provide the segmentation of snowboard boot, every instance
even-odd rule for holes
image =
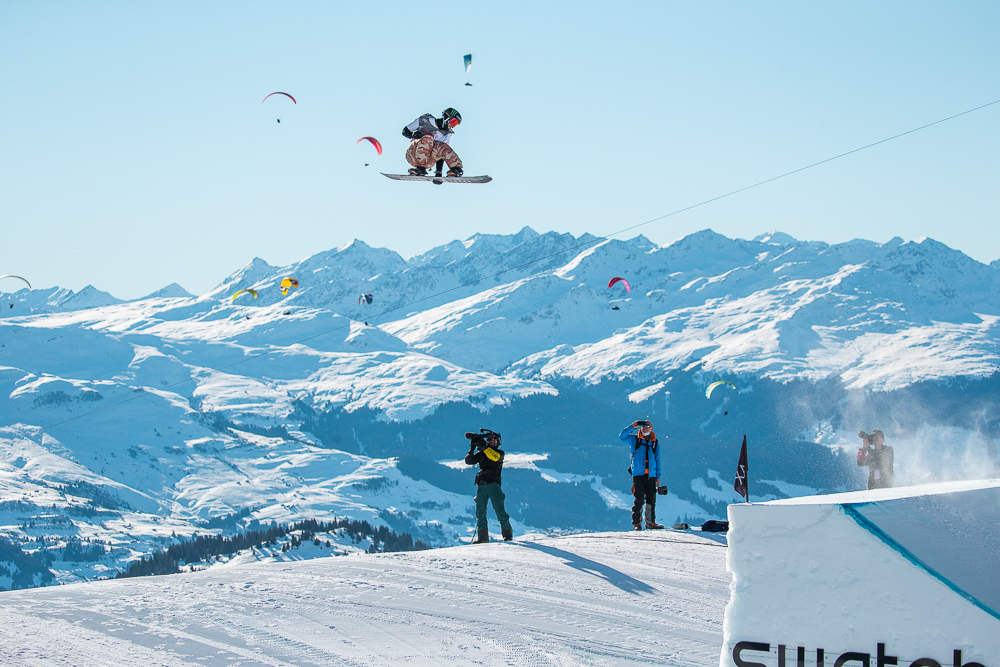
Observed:
[[[412,167],[407,171],[411,175],[422,176],[426,176],[428,172],[426,168],[418,166]]]
[[[508,542],[512,541],[512,530],[502,530],[503,541]]]
[[[641,524],[637,523],[636,522],[633,526],[634,530],[638,531],[642,531],[643,529]]]
[[[474,544],[489,543],[490,541],[488,530],[482,530],[478,532],[477,539],[472,543]]]
[[[461,177],[465,171],[460,167],[450,167],[447,173],[447,177]]]
[[[646,529],[649,530],[660,529],[664,529],[664,526],[656,523],[654,522],[647,522],[646,525]]]
[[[436,161],[434,177],[441,177],[444,165],[444,160],[443,159]]]

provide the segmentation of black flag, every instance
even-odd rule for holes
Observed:
[[[748,463],[746,437],[744,434],[734,485],[734,490],[749,502],[748,483]]]

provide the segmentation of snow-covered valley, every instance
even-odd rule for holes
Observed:
[[[749,438],[753,498],[768,499],[863,488],[865,477],[853,462],[858,430],[882,429],[896,450],[896,485],[997,475],[1000,264],[984,265],[931,240],[827,245],[770,233],[749,242],[703,231],[662,247],[640,237],[624,242],[524,230],[513,236],[474,235],[409,259],[358,241],[281,268],[255,259],[197,298],[176,285],[128,303],[96,290],[27,290],[3,295],[0,322],[0,522],[5,540],[32,558],[37,572],[18,579],[18,587],[112,576],[136,560],[196,535],[231,535],[255,526],[350,517],[438,546],[457,544],[472,534],[473,474],[463,463],[466,431],[485,426],[503,432],[507,461],[503,479],[516,534],[614,530],[628,525],[628,456],[616,434],[633,419],[650,417],[662,442],[667,495],[656,506],[662,523],[724,518],[742,434]],[[341,552],[366,551],[373,544],[332,536]],[[735,383],[705,398],[705,386],[721,378]],[[281,278],[296,277],[300,288],[280,294]],[[606,283],[619,274],[631,282],[631,292]],[[11,586],[20,566],[2,559]]]

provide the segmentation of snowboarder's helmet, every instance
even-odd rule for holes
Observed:
[[[449,107],[442,112],[442,118],[448,128],[453,128],[460,124],[462,120],[461,114],[456,109]]]

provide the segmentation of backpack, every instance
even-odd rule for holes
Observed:
[[[708,520],[702,526],[702,531],[707,532],[727,532],[729,528],[729,521]]]
[[[650,441],[642,440],[646,449],[645,468],[649,470],[649,460],[650,446],[655,454],[658,447],[658,439],[654,439]],[[640,445],[640,439],[638,435],[636,437],[636,445],[630,457],[630,461],[633,458],[634,454],[638,449]],[[631,463],[627,470],[628,474],[631,476],[633,475]]]

